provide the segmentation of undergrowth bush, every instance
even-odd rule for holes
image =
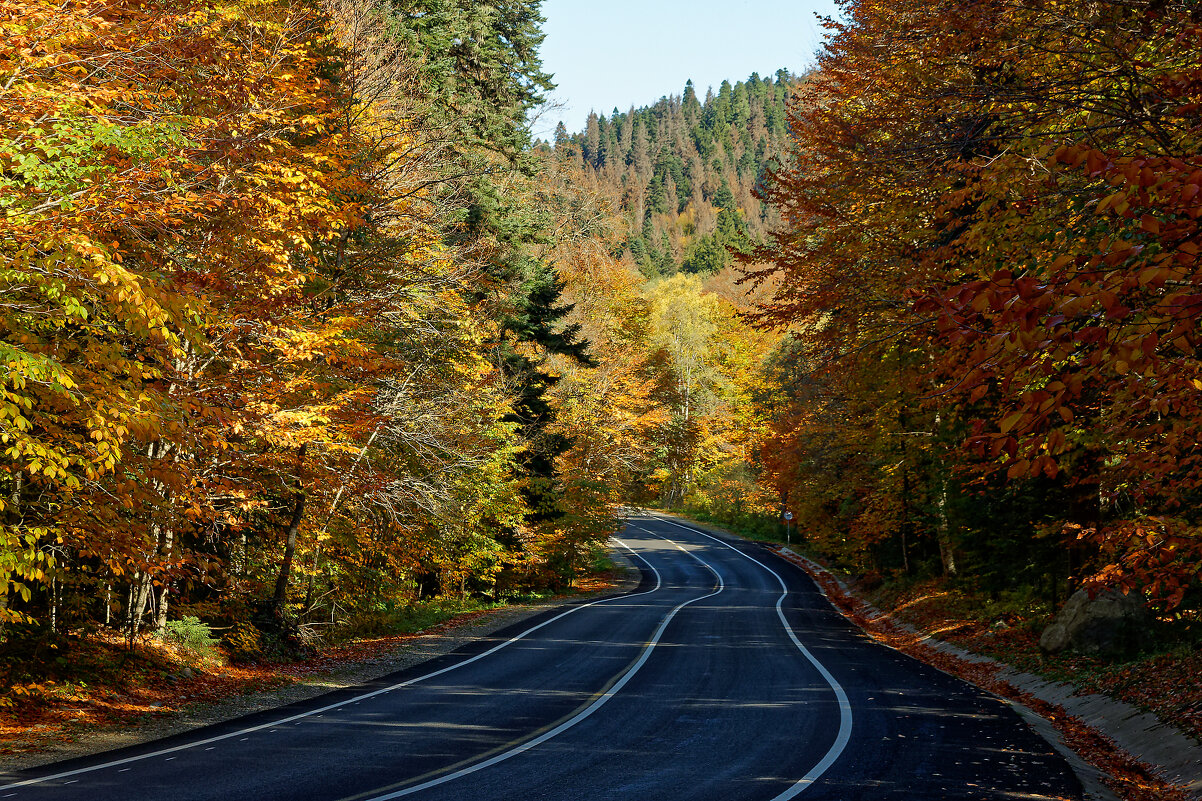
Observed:
[[[247,622],[238,622],[228,631],[222,639],[222,643],[231,661],[235,663],[245,663],[258,661],[263,655],[263,640],[262,633],[254,626]]]
[[[707,509],[701,506],[689,504],[677,511],[703,523],[711,523],[722,526],[732,532],[754,540],[785,543],[786,539],[786,529],[779,519],[772,515],[756,512]],[[799,534],[796,526],[792,526],[791,542],[795,544],[799,543]]]
[[[220,660],[220,653],[217,649],[220,640],[212,636],[211,628],[195,616],[186,616],[178,620],[167,621],[164,628],[158,635],[163,639],[172,643],[198,660]]]
[[[382,603],[371,609],[359,611],[333,634],[336,639],[344,641],[364,638],[393,636],[417,633],[443,622],[459,614],[495,608],[500,604],[484,602],[471,598],[440,597],[422,601],[406,603]]]
[[[590,563],[589,564],[590,571],[595,573],[613,570],[616,566],[614,562],[610,557],[606,549],[602,548],[594,548],[589,556]]]

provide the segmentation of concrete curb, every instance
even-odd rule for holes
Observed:
[[[1079,695],[1075,687],[1016,670],[992,658],[969,652],[920,632],[912,626],[895,623],[901,629],[917,635],[928,646],[966,662],[994,666],[998,679],[1049,704],[1057,705],[1085,725],[1109,739],[1135,759],[1149,766],[1157,776],[1168,783],[1182,787],[1194,798],[1202,801],[1202,745],[1152,714],[1140,710],[1129,704],[1098,694]],[[1055,728],[1045,718],[1019,703],[1008,701],[1032,727],[1065,757],[1084,785],[1089,798],[1099,801],[1116,801],[1116,797],[1103,783],[1104,773],[1086,762],[1064,744]],[[782,555],[787,554],[808,572],[822,574],[838,585],[845,594],[854,597],[845,584],[819,564],[787,548],[781,547]],[[865,605],[869,619],[883,615],[880,611]]]

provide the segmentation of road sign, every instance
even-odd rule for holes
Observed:
[[[793,518],[793,514],[790,512],[786,512],[784,515],[784,519],[787,521],[791,521]]]

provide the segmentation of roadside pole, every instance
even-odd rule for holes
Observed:
[[[793,514],[787,510],[784,514],[784,518],[786,526],[786,545],[791,545],[791,522],[793,518]]]

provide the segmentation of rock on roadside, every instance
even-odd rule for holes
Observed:
[[[1092,598],[1085,590],[1077,590],[1040,637],[1039,646],[1045,653],[1057,653],[1066,649],[1089,655],[1120,655],[1136,653],[1146,645],[1151,633],[1151,615],[1141,597],[1133,593],[1126,595],[1116,590],[1105,590]]]

